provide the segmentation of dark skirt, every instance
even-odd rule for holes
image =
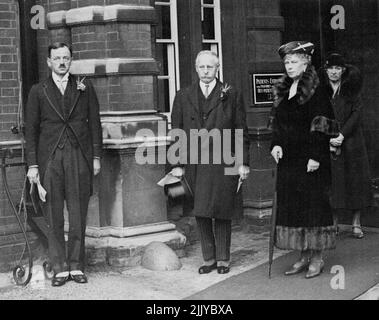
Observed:
[[[362,148],[353,152],[352,152],[344,146],[342,148],[342,153],[336,159],[332,160],[332,185],[331,204],[334,209],[346,209],[344,210],[337,210],[343,212],[349,212],[351,215],[353,211],[360,210],[367,208],[371,205],[372,198],[371,185],[368,156],[365,148],[362,142]],[[349,141],[347,141],[347,146],[349,146]]]
[[[275,245],[280,249],[291,250],[323,250],[334,249],[336,245],[336,236],[333,221],[332,210],[329,201],[330,179],[330,169],[322,166],[316,171],[311,173],[307,173],[307,167],[308,159],[293,159],[288,161],[280,162],[278,167],[277,190],[277,217]]]

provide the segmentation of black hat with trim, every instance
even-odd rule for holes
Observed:
[[[329,54],[325,62],[325,67],[337,66],[344,67],[346,66],[344,57],[338,53],[332,53],[330,54]]]
[[[278,52],[280,56],[282,59],[288,54],[306,54],[311,56],[314,52],[314,44],[310,42],[304,41],[293,41],[288,43],[287,43],[279,47]]]

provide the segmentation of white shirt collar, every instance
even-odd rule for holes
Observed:
[[[69,76],[69,72],[65,74],[66,75],[62,78],[61,78],[53,72],[52,75],[52,77],[55,83],[60,83],[60,82],[64,83],[66,82],[67,84]]]
[[[208,84],[209,85],[208,90],[209,96],[215,87],[217,83],[217,81],[215,78],[213,81]],[[204,94],[205,94],[206,84],[201,81],[200,82],[200,87],[203,93]]]

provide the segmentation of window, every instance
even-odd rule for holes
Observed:
[[[178,40],[177,17],[177,0],[162,0],[155,2],[156,10],[159,22],[156,31],[156,56],[161,65],[161,72],[158,78],[158,108],[160,112],[169,115],[171,111],[176,92],[176,91],[180,89],[179,74],[179,57]]]
[[[201,0],[201,10],[202,32],[202,46],[203,50],[210,50],[214,52],[219,56],[220,62],[220,69],[219,76],[220,81],[223,81],[222,60],[222,53],[221,30],[221,17],[220,0]]]
[[[161,71],[158,77],[158,108],[159,112],[166,114],[170,120],[170,116],[176,92],[180,89],[179,53],[186,56],[197,54],[192,52],[179,52],[178,23],[178,9],[180,14],[183,13],[179,10],[184,10],[183,2],[175,0],[161,0],[155,2],[155,6],[158,19],[158,24],[156,28],[156,58],[161,66]],[[221,21],[220,0],[190,0],[197,1],[197,5],[201,5],[201,17],[198,16],[199,12],[193,17],[193,21],[201,21],[202,25],[202,48],[205,50],[210,50],[218,54],[220,61],[220,71],[218,77],[221,81],[223,80],[222,61],[221,30]],[[186,14],[195,14],[190,11]],[[188,70],[181,70],[185,72]]]

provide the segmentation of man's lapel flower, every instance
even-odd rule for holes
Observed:
[[[83,77],[80,81],[80,77],[76,80],[77,86],[77,90],[84,91],[85,91],[86,87],[84,83],[82,82],[84,81],[86,77]]]
[[[230,86],[226,83],[221,87],[221,92],[220,97],[222,101],[226,100],[228,96],[228,94],[232,87]]]

